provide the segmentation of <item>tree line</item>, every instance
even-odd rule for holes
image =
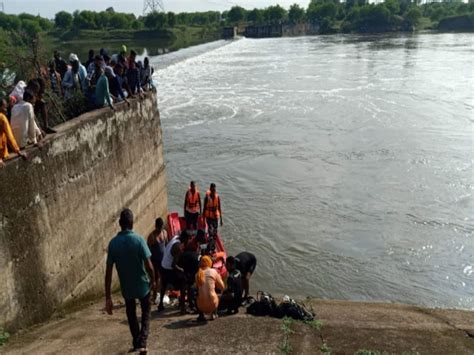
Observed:
[[[444,18],[464,14],[474,14],[474,0],[469,0],[469,3],[464,3],[460,0],[421,4],[419,0],[388,0],[378,4],[370,4],[365,0],[347,0],[343,2],[336,0],[312,0],[306,9],[297,4],[291,5],[288,10],[278,5],[270,6],[264,9],[255,8],[251,10],[247,10],[239,6],[234,6],[226,13],[222,14],[229,24],[249,24],[256,25],[312,23],[320,25],[320,32],[324,33],[337,31],[348,32],[361,32],[402,28],[405,27],[409,28],[416,27],[422,18],[426,18],[435,24]]]
[[[379,4],[368,4],[366,0],[347,0],[343,2],[336,0],[312,0],[306,9],[294,3],[287,10],[278,4],[261,9],[255,8],[250,10],[237,6],[223,12],[213,11],[188,13],[158,12],[152,12],[145,16],[116,12],[113,8],[109,8],[104,11],[96,12],[84,10],[71,13],[64,11],[58,12],[52,20],[28,14],[12,15],[0,13],[0,28],[6,31],[23,32],[29,35],[56,29],[62,32],[82,30],[105,30],[116,29],[125,30],[158,29],[172,28],[178,26],[208,26],[282,24],[317,23],[321,28],[321,32],[329,32],[338,30],[344,32],[362,32],[367,29],[407,26],[417,26],[421,18],[426,18],[435,23],[446,17],[474,13],[474,0],[464,3],[459,0],[431,3],[420,5],[409,0],[388,0]]]

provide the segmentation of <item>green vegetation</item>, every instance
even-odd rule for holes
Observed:
[[[320,350],[323,354],[328,355],[330,355],[331,351],[331,350],[325,342],[324,342],[320,348]]]
[[[424,4],[420,5],[418,0],[414,1],[408,0],[388,0],[379,4],[370,4],[365,0],[348,0],[344,3],[337,0],[312,0],[306,10],[296,4],[292,5],[288,11],[278,5],[260,9],[247,10],[235,5],[224,17],[226,23],[237,25],[243,24],[254,25],[311,23],[319,26],[319,33],[352,32],[377,32],[400,31],[429,28],[435,29],[441,20],[453,16],[473,14],[474,10],[474,1],[470,0],[469,4],[463,3],[459,0]]]
[[[294,351],[293,350],[289,341],[290,334],[294,334],[294,331],[290,328],[293,323],[293,319],[288,317],[284,317],[286,318],[283,318],[283,322],[281,328],[284,334],[283,342],[282,343],[279,347],[282,353],[286,354],[290,354]]]
[[[315,330],[321,330],[322,326],[323,326],[323,322],[320,320],[315,319],[311,321],[304,321],[304,323],[308,325]]]
[[[22,48],[25,44],[25,38],[32,38],[41,33],[47,33],[45,44],[57,42],[83,41],[136,40],[162,39],[171,50],[183,46],[201,43],[219,38],[222,26],[237,25],[288,24],[309,23],[318,25],[320,33],[351,32],[379,32],[420,29],[436,29],[442,20],[449,20],[445,28],[452,29],[458,26],[464,29],[474,26],[474,0],[464,3],[457,0],[420,4],[420,0],[388,0],[379,4],[368,4],[366,0],[348,0],[344,2],[337,0],[311,0],[306,9],[296,4],[291,5],[288,10],[276,4],[262,9],[257,8],[250,10],[235,5],[228,11],[221,12],[215,11],[186,13],[160,12],[153,12],[143,16],[117,12],[111,7],[102,12],[78,11],[71,13],[64,11],[58,12],[52,20],[24,13],[16,16],[0,13],[0,55],[8,61],[9,57],[6,48]]]
[[[0,347],[6,344],[10,336],[10,334],[2,329],[0,327]]]
[[[384,351],[371,350],[363,349],[359,349],[356,353],[356,355],[388,355],[388,353]]]

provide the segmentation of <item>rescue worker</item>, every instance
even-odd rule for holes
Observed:
[[[198,219],[202,212],[201,200],[199,192],[197,189],[194,181],[190,181],[190,186],[185,196],[184,209],[184,214],[187,226],[187,229],[191,229],[197,230]]]
[[[221,227],[223,224],[221,206],[220,198],[216,191],[216,185],[213,183],[211,183],[209,192],[208,190],[204,202],[204,209],[203,207],[204,215],[205,219],[206,217],[206,222],[208,226],[210,234],[215,233],[217,233],[219,219]]]

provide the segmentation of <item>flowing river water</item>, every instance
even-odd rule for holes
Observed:
[[[215,182],[222,199],[224,220],[222,234],[230,255],[247,250],[257,255],[258,265],[250,287],[278,294],[341,299],[400,302],[431,306],[474,309],[473,108],[473,40],[474,34],[432,34],[402,35],[386,36],[342,35],[233,41],[227,45],[213,43],[153,58],[164,136],[170,209],[181,211],[189,180],[197,180],[203,195],[210,182]]]

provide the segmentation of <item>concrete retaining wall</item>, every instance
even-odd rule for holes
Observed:
[[[108,243],[118,230],[118,216],[123,207],[130,207],[135,215],[135,230],[145,236],[152,230],[154,219],[167,214],[167,195],[160,119],[155,93],[149,93],[145,100],[132,102],[130,107],[119,105],[115,113],[108,108],[88,113],[57,127],[58,133],[48,138],[42,150],[32,148],[28,151],[29,160],[12,159],[0,173],[0,327],[15,330],[48,319],[57,308],[90,297],[96,297],[103,294],[103,285],[106,250]]]

